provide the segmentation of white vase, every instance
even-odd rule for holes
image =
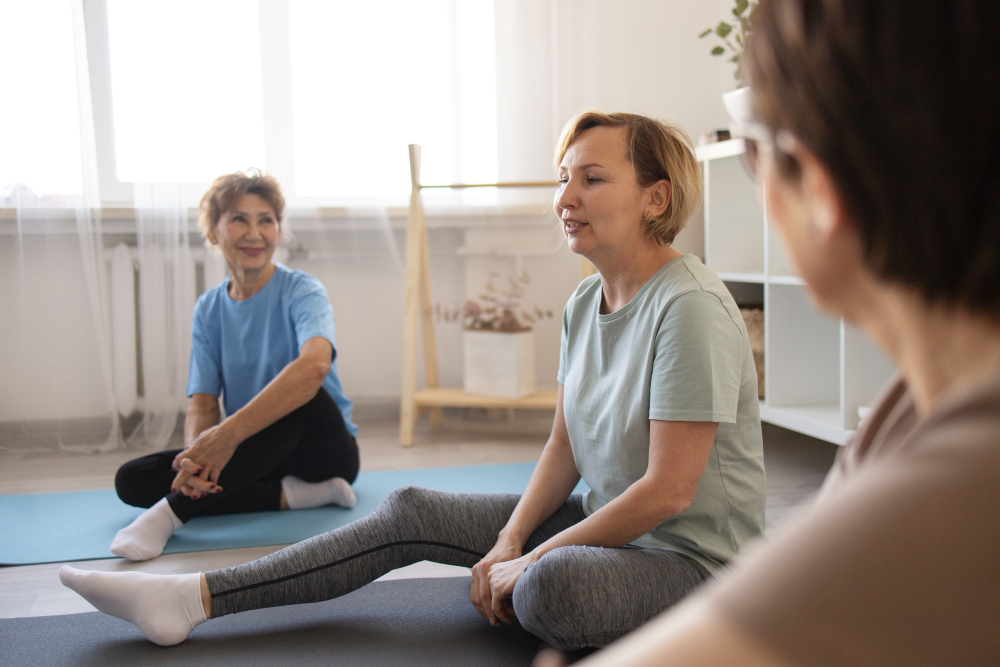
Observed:
[[[467,330],[464,334],[464,388],[467,393],[487,395],[508,398],[520,398],[535,393],[535,370],[534,337],[533,331],[505,332]]]
[[[723,94],[723,101],[726,109],[732,119],[741,123],[746,123],[754,120],[751,104],[751,89],[748,85]]]

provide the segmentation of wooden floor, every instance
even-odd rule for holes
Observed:
[[[403,449],[398,446],[398,421],[380,420],[360,423],[359,443],[363,470],[402,469],[515,462],[537,460],[551,424],[551,414],[519,411],[515,417],[472,410],[447,416],[444,427],[431,430],[424,421],[418,424],[414,447]],[[134,449],[102,455],[71,455],[59,453],[20,453],[0,452],[0,494],[57,492],[111,488],[115,470],[124,462],[147,452]],[[815,493],[831,463],[837,446],[764,424],[765,458],[768,481],[768,530],[774,527]],[[53,615],[93,611],[93,607],[59,583],[57,573],[61,563],[10,567],[0,567],[0,618]],[[123,571],[134,570],[155,573],[182,573],[202,571],[245,562],[282,548],[273,546],[165,555],[140,564],[117,558],[76,562],[76,568]],[[391,572],[383,578],[450,576],[466,573],[466,569],[424,562]],[[1,535],[0,539],[12,539],[11,535]]]

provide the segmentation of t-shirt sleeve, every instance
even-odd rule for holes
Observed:
[[[718,297],[707,291],[695,290],[678,296],[667,308],[656,335],[656,346],[650,382],[650,419],[674,421],[703,421],[735,423],[740,390],[743,348],[742,332]]]
[[[996,478],[1000,472],[1000,443],[994,433],[991,442],[981,441],[980,453],[969,456],[968,434],[953,429],[934,451],[926,449],[915,456],[889,458],[858,473],[834,495],[796,517],[750,553],[706,593],[715,610],[751,638],[792,664],[829,665],[955,665],[994,664],[1000,652],[1000,572],[996,555],[1000,549],[1000,524],[997,520]]]
[[[219,396],[222,390],[222,377],[219,357],[217,351],[211,344],[210,337],[204,323],[202,310],[200,304],[196,306],[192,321],[192,340],[188,382],[185,394],[189,397],[195,394],[208,394]]]
[[[334,315],[326,290],[318,280],[305,281],[292,299],[290,313],[295,331],[299,350],[305,342],[312,338],[320,337],[328,340],[333,348],[331,361],[336,359]]]

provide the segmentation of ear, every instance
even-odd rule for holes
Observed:
[[[647,187],[646,190],[648,195],[646,205],[646,214],[653,218],[657,218],[663,215],[669,206],[672,194],[672,183],[664,178]]]
[[[801,146],[793,153],[802,168],[802,192],[810,212],[813,228],[810,232],[825,241],[844,229],[848,223],[842,198],[836,185],[826,166],[810,151]]]

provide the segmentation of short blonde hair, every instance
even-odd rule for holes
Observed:
[[[671,244],[700,204],[702,195],[702,182],[701,173],[688,135],[678,126],[643,115],[628,113],[606,113],[588,110],[576,116],[567,123],[557,146],[555,163],[557,168],[571,144],[584,132],[595,127],[623,128],[625,133],[626,158],[633,167],[639,187],[647,187],[664,178],[671,183],[671,196],[668,206],[662,215],[649,221],[646,232],[649,238],[660,244]]]
[[[246,173],[237,172],[217,177],[200,201],[199,229],[207,242],[209,232],[219,221],[223,214],[230,212],[245,194],[256,194],[267,202],[273,210],[280,228],[282,221],[285,201],[278,182],[273,176],[264,174],[256,168]]]

